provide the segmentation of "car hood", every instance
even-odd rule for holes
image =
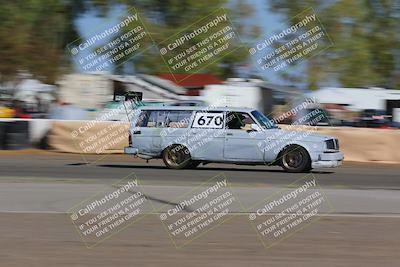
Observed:
[[[274,131],[273,135],[275,139],[292,140],[298,140],[308,142],[322,142],[329,139],[333,139],[336,137],[326,135],[322,135],[305,131],[299,131],[287,130],[279,129],[275,129],[271,131]],[[271,136],[269,135],[267,130],[267,136]]]

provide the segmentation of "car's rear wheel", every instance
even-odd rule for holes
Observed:
[[[162,156],[164,163],[168,168],[174,169],[178,169],[191,168],[190,166],[194,163],[191,159],[190,153],[188,149],[188,148],[182,145],[171,145],[164,150]]]
[[[281,167],[288,172],[303,172],[311,170],[311,160],[309,155],[306,149],[300,146],[296,145],[291,145],[285,149],[282,154],[281,161]]]

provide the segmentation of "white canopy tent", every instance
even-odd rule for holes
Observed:
[[[386,100],[400,100],[400,90],[391,90],[380,88],[342,88],[326,87],[310,93],[308,93],[308,97],[315,97],[318,102],[325,104],[329,103],[333,104],[346,105],[349,109],[354,111],[358,111],[366,109],[378,109],[382,110],[386,109]]]

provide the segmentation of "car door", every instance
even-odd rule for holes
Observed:
[[[193,112],[192,110],[169,110],[166,116],[164,127],[160,135],[161,141],[160,143],[162,148],[164,148],[172,144],[179,144],[186,145],[187,139],[187,134],[189,126]]]
[[[158,154],[160,151],[160,145],[161,141],[160,134],[162,130],[162,124],[164,120],[164,112],[156,110],[143,110],[139,116],[139,118],[131,132],[132,136],[132,146],[139,149],[139,153],[146,154]]]
[[[264,153],[259,145],[265,138],[265,133],[260,126],[258,130],[252,129],[252,125],[258,125],[249,113],[243,112],[228,112],[226,116],[226,130],[224,140],[224,152],[223,150],[224,159],[228,160],[239,161],[260,162],[264,162]]]
[[[189,147],[190,152],[193,159],[212,161],[223,161],[224,130],[225,112],[221,111],[217,111],[213,110],[211,111],[205,110],[207,111],[196,111],[193,117],[191,127],[188,132],[187,144]]]

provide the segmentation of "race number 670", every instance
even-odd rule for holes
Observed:
[[[223,114],[219,113],[214,113],[216,114],[210,113],[198,113],[195,118],[194,125],[192,126],[197,127],[218,128],[222,128],[223,124]]]

